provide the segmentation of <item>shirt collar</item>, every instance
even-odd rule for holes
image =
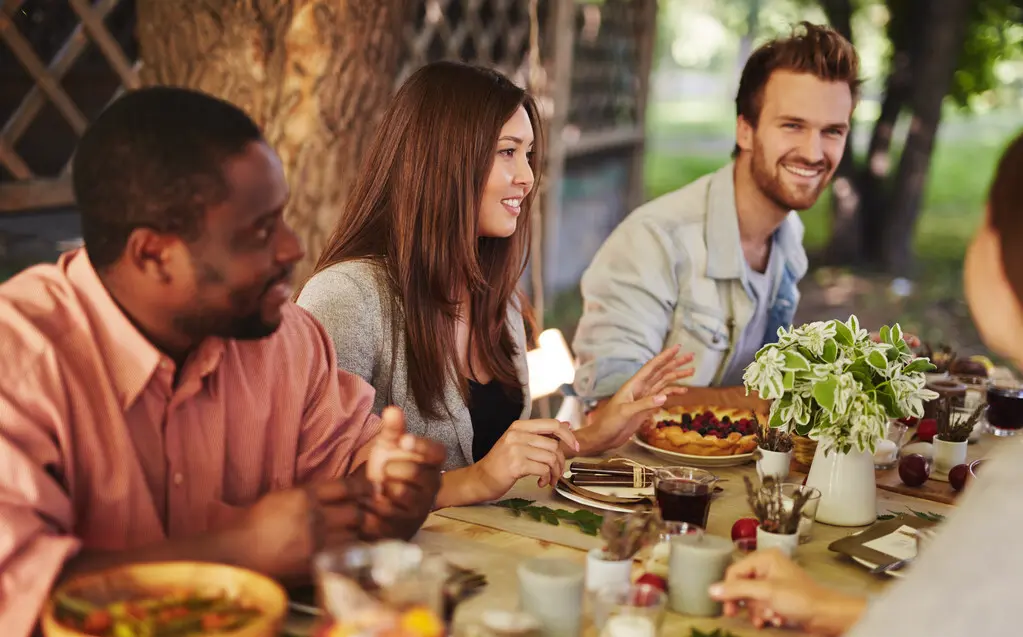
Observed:
[[[94,268],[85,250],[80,248],[64,254],[58,259],[58,266],[65,271],[68,279],[79,295],[79,300],[89,315],[88,319],[99,351],[103,353],[108,371],[113,382],[123,410],[129,409],[152,380],[158,370],[170,378],[174,377],[175,363],[159,350],[139,331],[113,299]],[[201,378],[212,373],[223,358],[226,343],[221,339],[211,338],[204,340],[185,364],[194,367]]]
[[[735,199],[734,176],[734,162],[730,162],[711,176],[708,196],[706,230],[707,258],[706,271],[708,277],[716,279],[743,279],[745,260],[741,247]],[[774,234],[774,248],[778,250],[794,276],[799,280],[806,272],[808,263],[803,245],[803,225],[796,211],[790,211],[786,219]]]

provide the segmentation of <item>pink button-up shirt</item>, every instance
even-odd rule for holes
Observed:
[[[207,339],[186,361],[175,386],[175,364],[142,336],[109,296],[83,250],[63,255],[56,265],[35,266],[0,286],[0,636],[28,635],[63,563],[81,548],[119,550],[215,530],[269,491],[347,474],[354,454],[378,432],[379,420],[371,414],[373,389],[359,378],[337,369],[332,342],[317,322],[301,308],[288,304],[280,327],[269,339],[246,341]]]

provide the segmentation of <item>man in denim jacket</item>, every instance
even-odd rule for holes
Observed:
[[[790,326],[799,300],[798,283],[807,271],[807,257],[802,245],[803,227],[796,211],[809,209],[827,186],[842,157],[859,86],[857,53],[849,42],[829,28],[804,23],[790,37],[769,42],[754,52],[745,66],[737,93],[737,140],[733,162],[679,190],[645,204],[629,215],[609,236],[581,280],[585,308],[572,345],[580,363],[574,390],[591,406],[608,397],[659,351],[679,343],[694,354],[695,373],[688,383],[695,386],[741,386],[744,369],[764,344],[776,340],[778,328]]]

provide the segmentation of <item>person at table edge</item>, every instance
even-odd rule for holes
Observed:
[[[711,587],[711,595],[724,602],[726,615],[738,614],[738,603],[743,601],[755,625],[787,625],[817,635],[928,637],[933,636],[1020,635],[1019,586],[1023,572],[1023,553],[1017,546],[1023,518],[1023,500],[1018,496],[1023,479],[1023,444],[1006,441],[985,463],[976,480],[969,481],[955,508],[902,579],[874,598],[820,585],[799,566],[776,551],[757,552],[729,568],[724,581]],[[1023,370],[1023,352],[1018,335],[1023,331],[1023,134],[1019,134],[1002,155],[991,186],[985,218],[968,246],[963,271],[965,297],[977,328],[985,344]]]
[[[572,345],[579,362],[574,388],[589,409],[594,408],[658,352],[677,343],[695,356],[690,386],[741,386],[744,369],[763,345],[776,339],[778,327],[790,327],[800,296],[796,285],[808,270],[801,223],[797,211],[810,209],[828,184],[842,158],[860,82],[858,56],[853,46],[830,27],[801,23],[802,32],[766,43],[753,53],[743,69],[737,93],[737,119],[734,161],[686,186],[643,205],[628,216],[609,236],[582,277],[583,312]]]
[[[131,562],[181,559],[232,563],[284,578],[307,575],[312,552],[361,538],[410,537],[427,516],[439,486],[443,446],[403,434],[403,416],[396,408],[374,417],[372,389],[359,378],[337,369],[331,341],[313,317],[289,303],[291,270],[303,253],[296,236],[282,219],[288,191],[280,161],[247,115],[228,103],[185,89],[154,88],[128,93],[103,112],[83,137],[75,155],[73,175],[85,247],[62,255],[57,263],[29,268],[0,287],[0,521],[0,634],[10,637],[30,634],[53,584],[69,574]]]

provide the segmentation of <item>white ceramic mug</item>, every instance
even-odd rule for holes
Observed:
[[[767,550],[772,548],[776,548],[789,557],[793,557],[798,546],[799,542],[799,532],[790,534],[782,534],[765,531],[762,527],[757,527],[757,550]]]
[[[760,456],[756,463],[757,473],[762,481],[766,475],[772,476],[777,480],[781,481],[787,478],[789,474],[792,454],[791,450],[787,452],[780,452],[761,449],[758,449]]]

